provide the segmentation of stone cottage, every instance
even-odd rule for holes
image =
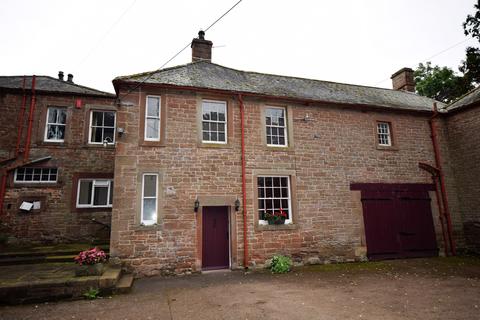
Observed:
[[[450,153],[451,149],[460,148],[467,154],[472,149],[458,146],[466,136],[452,136],[448,130],[461,130],[462,112],[446,117],[450,109],[434,100],[414,94],[413,70],[406,68],[392,75],[394,90],[235,70],[211,62],[212,43],[201,33],[192,42],[192,62],[171,68],[115,78],[113,82],[120,104],[117,113],[117,124],[126,132],[116,143],[111,243],[111,254],[119,257],[139,274],[175,273],[222,268],[260,267],[277,252],[290,255],[299,263],[428,256],[449,253],[457,247],[465,248],[463,221],[467,216],[478,220],[478,212],[459,201],[468,198],[475,204],[475,195],[458,197],[459,188],[469,195],[468,184],[457,186],[455,177],[462,155]],[[432,142],[432,122],[437,149]],[[478,114],[474,107],[467,112]],[[437,169],[443,163],[442,175]],[[434,112],[434,103],[440,112]]]

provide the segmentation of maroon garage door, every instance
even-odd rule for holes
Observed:
[[[363,215],[364,219],[368,258],[373,260],[380,259],[437,256],[438,252],[430,204],[430,200],[428,191],[433,189],[433,185],[417,184],[354,184],[351,190],[362,190]]]
[[[203,214],[202,219],[202,235],[203,239],[202,252],[202,267],[204,270],[229,268],[229,238],[228,215],[228,207],[220,206],[209,206],[202,209]]]

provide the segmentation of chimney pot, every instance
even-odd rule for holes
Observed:
[[[410,68],[403,68],[391,75],[392,82],[392,86],[394,90],[399,90],[411,92],[415,92],[415,90],[414,71]]]
[[[213,43],[209,40],[205,40],[205,33],[202,29],[198,33],[198,38],[194,38],[192,41],[191,45],[192,51],[192,62],[201,61],[206,61],[211,62],[212,48]]]
[[[68,74],[67,76],[68,78],[67,77],[67,82],[73,83],[73,74]]]
[[[64,80],[64,72],[63,71],[59,71],[58,74],[58,79],[62,81]]]

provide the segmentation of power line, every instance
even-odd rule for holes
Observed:
[[[95,50],[103,41],[110,33],[114,28],[123,18],[127,13],[133,7],[137,1],[138,0],[134,0],[122,13],[115,21],[95,44],[91,49],[79,63],[77,67],[81,66],[91,55]]]
[[[179,51],[173,56],[169,59],[157,69],[149,73],[143,80],[138,83],[125,94],[117,99],[120,100],[125,97],[128,96],[131,92],[135,90],[141,85],[151,78],[154,74],[162,69],[170,62],[183,52],[186,49],[190,46],[192,42],[190,41]],[[224,17],[231,11],[239,4],[244,0],[240,0],[237,2],[225,12],[210,25],[204,30],[205,32],[209,30],[211,28]]]
[[[422,64],[422,62],[426,62],[432,59],[433,58],[438,56],[460,45],[474,38],[470,37],[467,37],[467,39],[465,39],[445,49],[440,51],[429,57],[420,61]],[[390,80],[390,78],[386,78],[374,84],[374,86],[376,86],[388,80]]]

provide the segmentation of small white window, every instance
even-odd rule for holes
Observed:
[[[287,122],[286,121],[286,109],[281,107],[269,107],[265,109],[266,133],[266,140],[268,146],[288,146]]]
[[[116,116],[114,111],[91,111],[90,124],[89,143],[94,144],[101,144],[105,143],[110,144],[115,144],[115,130]]]
[[[377,124],[377,128],[378,144],[381,146],[391,146],[391,136],[390,123],[386,122],[378,122]]]
[[[60,142],[58,143],[64,142],[65,133],[66,125],[66,109],[63,108],[49,107],[47,111],[47,117],[45,129],[45,134],[44,141],[53,142]]]
[[[77,198],[77,208],[84,208],[107,207],[112,207],[113,191],[113,180],[98,179],[81,179],[78,181]]]
[[[226,102],[219,101],[203,100],[202,103],[202,141],[205,142],[210,143],[227,144],[227,107]]]
[[[258,196],[258,205],[259,223],[264,225],[268,223],[265,217],[266,214],[271,214],[283,211],[286,215],[285,224],[292,223],[291,195],[290,188],[290,176],[257,176]]]
[[[145,140],[150,141],[160,141],[160,121],[161,99],[159,96],[147,96],[145,114],[145,129],[144,136]]]
[[[14,182],[17,183],[57,183],[58,169],[56,168],[36,168],[22,167],[15,170]]]
[[[158,174],[147,173],[143,174],[142,181],[142,194],[141,217],[141,223],[145,225],[152,225],[157,223],[157,218],[158,198],[157,194],[158,186]]]

